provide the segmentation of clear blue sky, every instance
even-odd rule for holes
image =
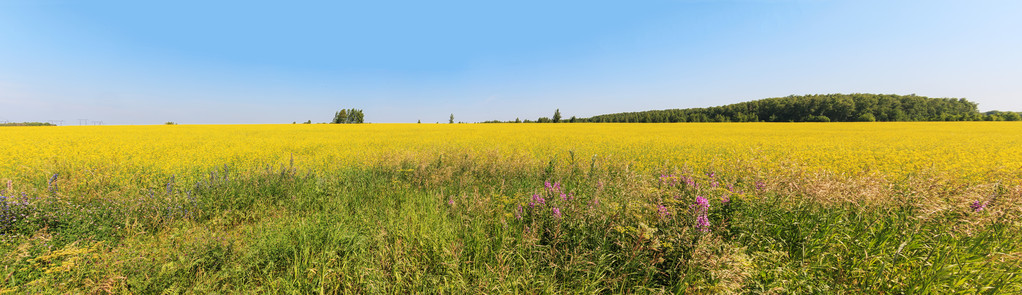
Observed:
[[[509,120],[550,116],[557,107],[564,115],[584,117],[613,112],[712,106],[770,97],[820,93],[887,93],[966,98],[979,103],[980,110],[1022,110],[1022,1],[828,1],[824,0],[666,1],[114,1],[0,0],[0,120],[17,121],[63,120],[72,125],[82,118],[113,124],[159,124],[169,120],[187,124],[325,122],[340,108],[362,108],[369,122],[445,122],[452,112],[458,121]]]

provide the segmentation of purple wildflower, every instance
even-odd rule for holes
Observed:
[[[714,178],[716,176],[715,172],[707,172],[707,176],[711,178]]]
[[[709,204],[708,199],[702,196],[697,196],[696,199],[696,203],[693,207],[698,210],[702,212],[704,212],[709,209]]]
[[[703,232],[709,232],[710,230],[710,223],[707,216],[708,215],[702,214],[697,217],[696,222],[696,228]]]
[[[517,208],[514,214],[515,218],[518,220],[522,220],[523,207],[522,207],[521,204],[517,205]]]
[[[669,216],[670,214],[667,207],[661,204],[657,206],[657,211],[661,218],[665,218]]]
[[[975,212],[977,212],[981,211],[985,209],[989,203],[989,201],[980,202],[979,200],[975,201],[970,205],[971,209]]]
[[[730,202],[730,199],[728,194],[723,194],[721,198],[722,203],[726,204]]]
[[[660,178],[660,182],[662,185],[673,186],[677,185],[679,182],[679,178],[673,174],[669,175],[661,174]]]
[[[545,205],[546,201],[544,200],[546,199],[541,196],[537,194],[534,194],[532,197],[533,204],[534,203],[541,205]]]
[[[450,198],[447,203],[448,205],[453,206],[455,203],[454,199],[452,198]]]
[[[560,219],[562,216],[561,212],[558,208],[554,207],[553,206],[552,211],[551,209],[553,217]]]
[[[552,190],[553,186],[552,185],[549,181],[545,181],[544,185],[547,190]]]
[[[762,181],[757,181],[755,184],[756,189],[759,190],[764,190],[766,186],[764,182]]]

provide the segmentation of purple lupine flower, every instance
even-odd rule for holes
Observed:
[[[553,187],[555,191],[560,191],[562,188],[561,183],[558,182],[560,181],[555,181]]]
[[[989,203],[989,201],[980,202],[979,200],[975,201],[970,205],[971,209],[975,212],[977,212],[981,211],[985,209]]]
[[[670,214],[667,207],[662,204],[661,204],[657,206],[657,211],[661,218],[665,218],[669,216]]]
[[[703,232],[709,232],[710,230],[710,223],[707,216],[708,215],[702,214],[698,216],[697,215],[696,224],[696,228]]]
[[[544,185],[547,190],[552,190],[553,186],[552,185],[549,181],[545,181]]]
[[[556,218],[560,219],[562,216],[561,212],[558,208],[554,207],[553,207],[551,211],[552,211],[552,215],[555,219]]]

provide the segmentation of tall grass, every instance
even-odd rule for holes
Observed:
[[[679,293],[683,294],[894,293],[977,293],[1008,294],[1022,292],[1020,217],[1022,194],[1018,179],[1008,178],[971,183],[935,174],[892,181],[881,177],[828,175],[788,166],[788,173],[769,174],[741,165],[710,171],[665,166],[657,176],[634,172],[626,165],[568,156],[542,165],[511,163],[476,155],[449,155],[432,159],[392,159],[368,169],[314,171],[288,165],[241,171],[223,167],[208,171],[194,183],[181,183],[172,175],[148,175],[135,186],[112,186],[100,183],[68,185],[75,171],[58,171],[53,178],[4,188],[0,220],[0,293],[453,293]]]

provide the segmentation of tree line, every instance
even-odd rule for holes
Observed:
[[[58,126],[52,123],[34,122],[0,122],[0,126],[53,126]]]
[[[1004,112],[996,111],[980,113],[977,108],[977,104],[962,98],[933,98],[911,95],[873,94],[857,94],[829,94],[792,96],[763,99],[715,107],[659,110],[607,114],[584,118],[571,117],[567,120],[561,120],[559,109],[555,111],[553,118],[542,117],[534,121],[527,120],[503,121],[502,123],[521,122],[555,123],[564,122],[665,123],[682,122],[826,122],[919,121],[1021,121],[1022,117],[1019,112]],[[485,121],[490,124],[502,121]]]

